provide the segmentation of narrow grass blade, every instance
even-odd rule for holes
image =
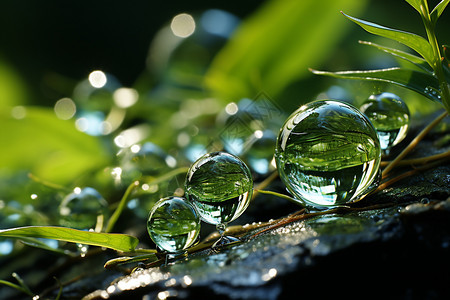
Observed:
[[[398,85],[409,89],[415,91],[432,100],[442,103],[440,93],[439,84],[436,78],[423,72],[416,71],[397,68],[390,68],[388,69],[361,71],[354,71],[332,72],[311,70],[314,74],[321,75],[332,76],[330,77],[349,79],[355,79],[386,82]]]
[[[10,237],[19,238],[24,237],[43,238],[59,240],[68,242],[79,243],[89,245],[104,247],[120,251],[129,252],[134,251],[134,250],[138,243],[138,239],[132,236],[121,234],[114,234],[91,232],[62,227],[44,226],[29,226],[27,227],[23,227],[1,230],[0,231],[0,236],[5,237]]]
[[[413,64],[425,71],[431,74],[433,74],[433,70],[427,62],[422,58],[413,54],[405,52],[404,51],[393,48],[386,47],[378,44],[366,41],[359,41],[360,44],[367,45],[374,47],[380,50],[390,54],[396,57],[400,58]]]

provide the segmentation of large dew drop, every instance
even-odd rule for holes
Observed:
[[[150,213],[147,223],[148,232],[151,238],[160,249],[169,253],[181,253],[195,243],[200,232],[200,217],[192,205],[183,198],[174,196],[171,197],[163,198],[155,204]]]
[[[332,100],[320,100],[302,106],[289,117],[283,126],[278,137],[275,153],[277,167],[281,178],[287,188],[300,203],[320,209],[341,205],[360,198],[375,179],[379,168],[381,152],[377,133],[368,119],[358,110],[349,104]]]

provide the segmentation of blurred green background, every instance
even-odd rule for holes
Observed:
[[[0,1],[0,44],[0,224],[2,228],[22,225],[58,223],[58,206],[72,188],[89,186],[97,189],[113,209],[126,188],[133,180],[155,178],[177,168],[189,166],[203,151],[234,145],[225,138],[234,138],[226,129],[249,132],[239,143],[253,146],[242,149],[233,149],[251,165],[256,178],[263,178],[271,168],[270,164],[275,136],[279,127],[290,113],[302,104],[320,98],[338,98],[357,105],[374,93],[388,91],[396,93],[404,99],[417,120],[437,109],[437,105],[409,91],[384,84],[339,80],[311,75],[308,68],[336,71],[341,70],[382,68],[400,65],[393,58],[370,47],[358,44],[358,40],[366,40],[390,46],[390,42],[370,35],[344,18],[339,11],[384,25],[425,35],[419,15],[405,1],[371,0],[310,0],[230,1],[215,3],[208,1],[48,1]],[[183,176],[178,176],[161,186],[144,185],[137,195],[154,199],[174,193],[183,185]],[[449,43],[450,18],[447,10],[438,22],[437,33],[441,43]],[[152,202],[146,202],[140,215],[145,216]],[[267,104],[265,114],[257,114],[263,103]],[[130,210],[140,206],[136,201],[129,205]],[[431,8],[439,1],[430,1]]]

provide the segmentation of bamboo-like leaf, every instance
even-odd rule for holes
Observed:
[[[155,253],[150,253],[152,254],[148,254],[131,257],[126,256],[124,257],[115,258],[107,261],[104,265],[104,269],[109,269],[115,266],[123,264],[141,262],[145,261],[150,262],[156,261],[158,258]]]
[[[421,9],[422,1],[424,0],[404,0],[408,3],[420,13],[421,13]]]
[[[104,247],[120,251],[129,252],[134,250],[138,243],[138,239],[132,236],[121,234],[113,234],[84,231],[64,227],[44,226],[29,226],[23,227],[1,230],[0,231],[0,236],[5,237],[10,237],[19,238],[23,237],[44,238],[89,245]]]
[[[431,15],[431,19],[433,23],[436,23],[438,19],[441,15],[445,9],[446,7],[450,2],[450,0],[442,0],[441,2],[436,5],[436,6],[432,11],[430,15]]]
[[[375,43],[364,41],[359,41],[359,43],[371,46],[397,57],[407,61],[415,65],[425,71],[431,74],[433,74],[433,70],[427,62],[422,58],[413,54],[409,53],[393,48],[386,47]]]
[[[361,71],[328,72],[324,71],[311,70],[314,74],[332,76],[332,77],[348,79],[355,79],[386,82],[390,83],[413,90],[434,101],[441,102],[441,98],[439,92],[439,84],[436,78],[423,72],[416,71],[397,68],[390,68],[388,69]]]
[[[345,17],[354,22],[370,33],[391,39],[399,42],[409,47],[414,50],[419,54],[431,65],[433,65],[433,53],[432,48],[428,41],[422,37],[415,34],[390,28],[370,22],[355,18],[343,13]]]
[[[70,252],[70,251],[57,248],[53,248],[51,247],[47,244],[42,241],[37,239],[38,238],[26,237],[21,237],[20,240],[25,245],[53,252],[60,254],[72,256],[74,256],[77,254]]]
[[[206,86],[212,90],[217,96],[228,101],[237,100],[243,97],[252,97],[262,90],[273,96],[275,96],[291,83],[308,75],[307,67],[319,65],[329,54],[348,28],[345,21],[335,12],[344,9],[356,13],[365,7],[368,1],[364,0],[328,0],[314,1],[292,0],[268,0],[257,11],[242,22],[229,41],[215,57],[205,77]]]

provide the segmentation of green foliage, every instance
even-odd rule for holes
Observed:
[[[439,83],[435,77],[423,72],[398,68],[387,68],[389,69],[362,71],[353,71],[331,72],[317,71],[313,70],[314,73],[320,75],[326,75],[338,78],[355,79],[370,80],[391,83],[410,89],[428,98],[438,102],[441,102],[438,92],[439,88]]]
[[[436,23],[438,19],[441,15],[445,9],[446,7],[450,2],[450,0],[442,0],[433,10],[431,13],[431,18],[434,24]],[[420,9],[419,12],[420,14]]]
[[[19,76],[13,69],[0,58],[0,108],[3,110],[9,106],[20,105],[26,104],[28,95],[26,87]]]
[[[370,33],[391,39],[399,42],[409,47],[414,50],[422,56],[428,63],[432,64],[433,60],[433,53],[430,45],[427,40],[422,37],[415,34],[394,29],[386,27],[373,23],[358,19],[350,16],[343,13],[345,17],[354,22]]]
[[[418,71],[396,68],[392,68],[380,70],[337,72],[326,72],[313,70],[314,74],[326,75],[341,78],[381,81],[395,84],[412,90],[432,100],[440,102],[450,113],[450,93],[448,84],[450,76],[448,65],[442,57],[440,51],[434,31],[435,24],[445,8],[449,1],[444,0],[439,3],[430,14],[428,8],[428,4],[426,0],[406,0],[410,5],[418,11],[422,18],[427,34],[428,40],[415,34],[386,27],[373,23],[352,17],[348,15],[344,14],[348,19],[354,22],[370,33],[394,40],[407,46],[418,53],[419,56],[395,49],[365,42],[366,43],[394,56],[410,62],[422,70]]]
[[[121,234],[100,233],[96,232],[84,231],[63,227],[42,226],[27,226],[29,227],[14,228],[10,229],[0,230],[0,236],[5,237],[13,237],[18,238],[29,237],[53,239],[62,241],[85,244],[103,247],[125,252],[134,250],[138,243],[138,239],[129,235]]]
[[[74,122],[59,120],[51,109],[35,107],[21,107],[24,115],[13,117],[8,109],[0,112],[0,127],[4,129],[0,131],[0,139],[2,143],[0,150],[0,164],[3,172],[25,170],[41,178],[62,184],[66,184],[77,178],[82,174],[90,170],[96,169],[107,164],[108,156],[100,140],[77,131],[73,123]]]
[[[274,96],[278,94],[291,83],[304,77],[308,74],[308,67],[320,64],[330,54],[345,32],[346,25],[335,12],[341,9],[357,12],[361,11],[368,1],[356,0],[327,0],[321,1],[273,0],[267,2],[258,12],[246,20],[238,29],[233,38],[215,58],[206,76],[206,84],[217,94],[225,99],[236,100],[243,97],[252,97],[262,90]]]

